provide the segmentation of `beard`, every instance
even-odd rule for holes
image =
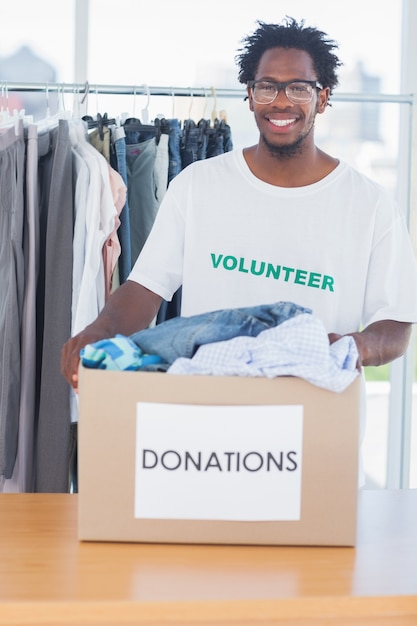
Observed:
[[[288,160],[296,156],[301,156],[305,145],[305,139],[309,136],[312,131],[314,127],[314,122],[309,129],[305,134],[300,136],[297,140],[290,144],[281,145],[277,145],[273,144],[267,140],[263,133],[260,138],[263,143],[271,156],[279,160]]]

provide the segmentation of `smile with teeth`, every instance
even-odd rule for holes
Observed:
[[[276,126],[282,127],[287,126],[295,122],[295,118],[290,118],[292,119],[269,119],[270,123],[271,123]]]

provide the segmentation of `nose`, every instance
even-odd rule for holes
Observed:
[[[278,89],[278,92],[273,102],[273,104],[277,105],[282,104],[280,105],[288,106],[288,104],[292,106],[293,104],[289,99],[287,96],[284,88],[280,88],[282,89]]]

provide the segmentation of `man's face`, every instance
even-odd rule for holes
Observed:
[[[312,130],[317,113],[322,113],[325,109],[329,94],[329,89],[315,90],[311,101],[306,104],[295,104],[288,99],[284,90],[280,91],[273,102],[269,104],[257,104],[254,100],[250,89],[248,89],[250,108],[254,113],[256,122],[259,129],[261,138],[271,153],[285,157],[302,152],[306,144],[314,142]],[[294,80],[306,80],[313,81],[318,79],[310,56],[306,51],[295,49],[286,49],[277,47],[267,50],[262,56],[256,73],[255,80],[267,80],[279,82],[284,82]]]

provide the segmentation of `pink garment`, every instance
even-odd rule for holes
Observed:
[[[115,219],[115,228],[106,241],[103,247],[103,255],[105,278],[105,299],[107,300],[112,290],[112,286],[113,274],[117,264],[121,251],[120,241],[117,234],[117,230],[120,225],[120,221],[119,216],[126,202],[127,188],[120,174],[108,164],[110,185],[117,216]]]

